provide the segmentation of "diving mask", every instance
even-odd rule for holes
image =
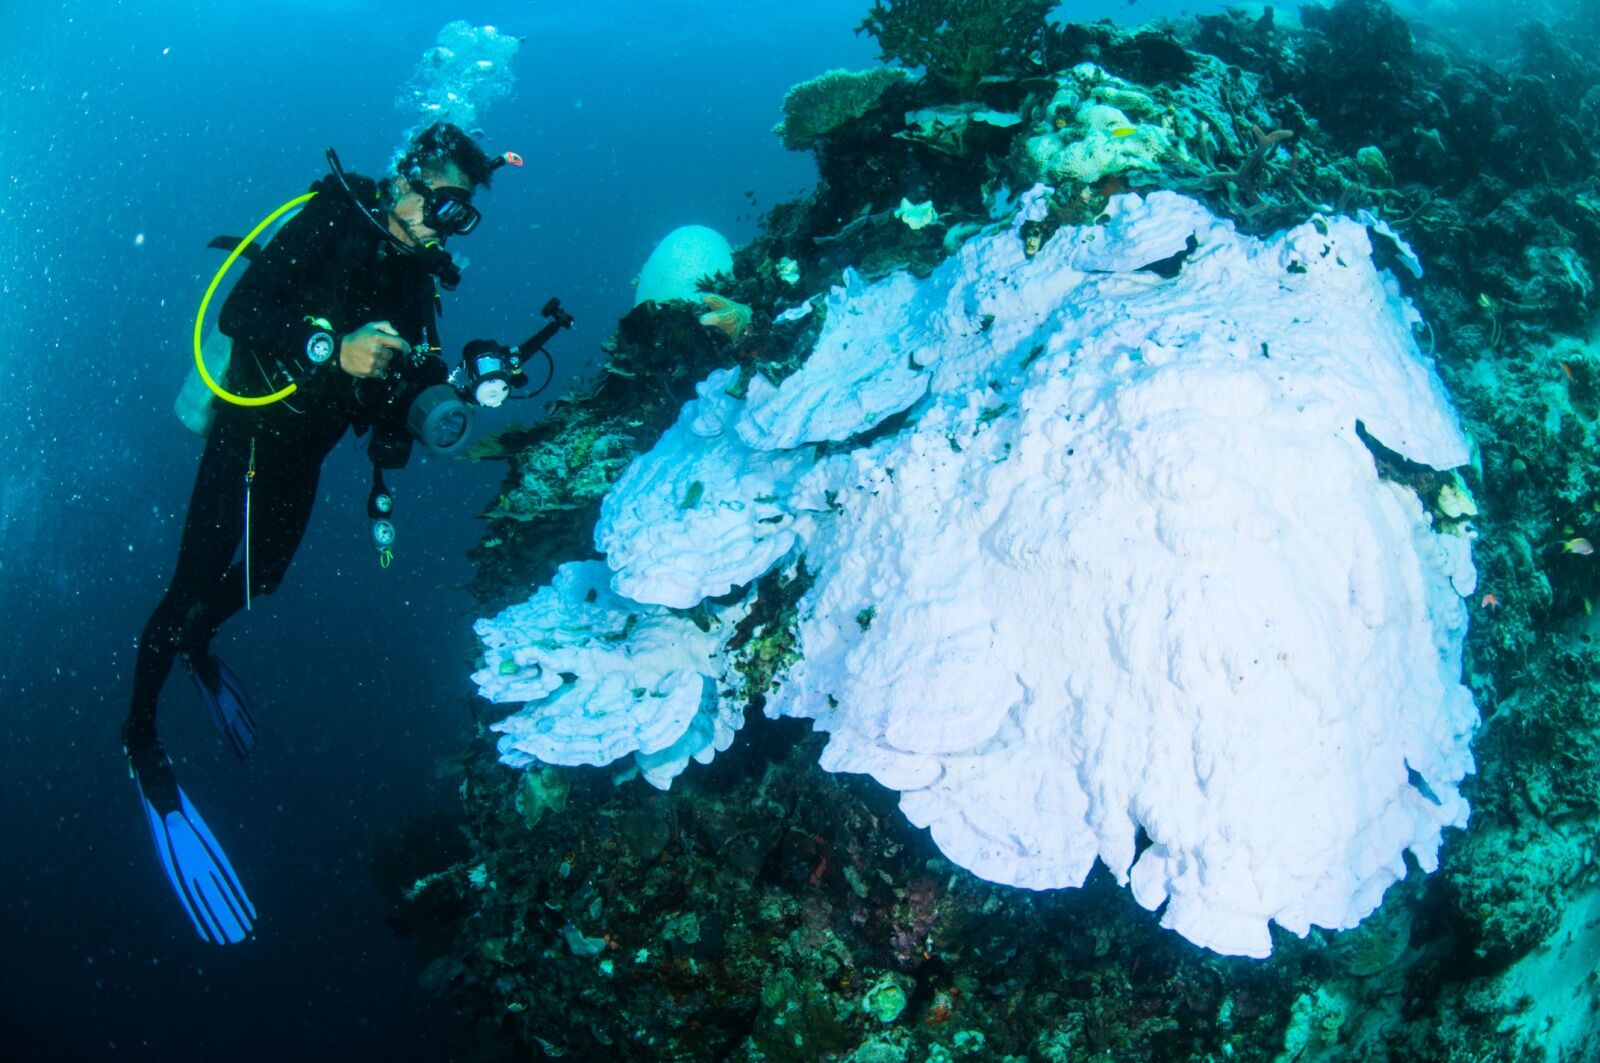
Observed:
[[[420,181],[412,181],[409,187],[424,199],[423,225],[442,236],[467,235],[476,228],[481,219],[481,214],[472,204],[470,195],[466,190],[452,186],[430,187]]]

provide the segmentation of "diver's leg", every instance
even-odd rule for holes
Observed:
[[[272,594],[280,584],[308,526],[318,490],[323,452],[298,449],[286,450],[275,447],[269,450],[258,449],[257,471],[251,494],[249,577],[251,598]],[[209,595],[197,617],[184,650],[204,649],[221,625],[245,605],[245,564],[242,557],[227,568],[214,595]]]
[[[245,474],[249,466],[253,419],[221,412],[214,422],[196,476],[174,576],[165,596],[147,623],[140,640],[131,708],[123,730],[124,747],[164,874],[198,933],[206,941],[222,944],[245,941],[253,927],[257,912],[211,830],[178,784],[155,729],[157,702],[175,656],[185,645],[206,602],[216,594],[242,533]]]
[[[222,412],[216,418],[197,472],[174,575],[165,596],[150,617],[140,638],[131,708],[125,730],[129,737],[154,741],[157,701],[178,651],[183,649],[208,600],[217,592],[242,535],[244,493],[251,434],[245,419]]]
[[[281,583],[309,524],[318,490],[321,467],[326,451],[314,450],[302,456],[298,469],[274,484],[275,495],[271,519],[264,523],[257,541],[256,563],[251,574],[252,590],[254,594],[272,594]]]

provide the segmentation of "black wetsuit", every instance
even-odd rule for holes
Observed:
[[[310,364],[305,347],[324,319],[336,338],[371,322],[388,321],[412,347],[435,343],[436,286],[420,261],[394,249],[331,176],[312,187],[319,193],[259,252],[225,303],[217,326],[234,341],[225,387],[236,395],[272,394],[292,379],[299,389],[283,401],[260,407],[243,407],[213,399],[215,414],[192,494],[173,580],[141,634],[127,734],[131,747],[154,742],[157,700],[177,654],[203,652],[223,622],[246,605],[244,552],[246,484],[249,475],[249,594],[268,595],[280,584],[309,522],[324,458],[349,428],[374,431],[373,460],[384,468],[403,465],[411,443],[403,422],[408,398],[420,388],[444,380],[445,366],[434,356],[417,360],[399,381],[356,380],[338,367],[338,353],[322,367]],[[351,186],[363,202],[376,202],[376,184],[352,175]]]

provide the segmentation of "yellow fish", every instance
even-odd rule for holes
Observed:
[[[1594,554],[1594,546],[1585,538],[1578,537],[1564,541],[1562,545],[1565,552],[1586,556]]]
[[[1122,138],[1130,136],[1137,132],[1136,127],[1130,126],[1119,126],[1111,128],[1110,132],[1113,137]]]

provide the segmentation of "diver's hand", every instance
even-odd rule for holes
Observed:
[[[409,354],[411,349],[388,321],[369,323],[342,337],[339,355],[340,368],[348,374],[358,378],[369,378],[383,375],[396,352]]]

